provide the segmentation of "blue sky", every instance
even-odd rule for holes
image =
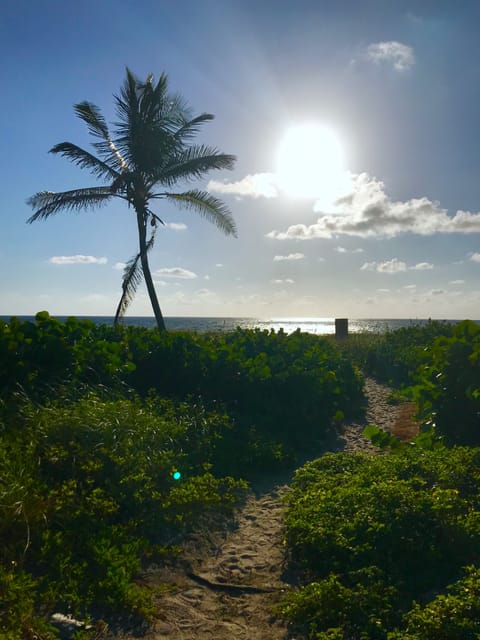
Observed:
[[[161,229],[150,259],[161,307],[166,316],[278,316],[421,318],[480,318],[480,153],[479,136],[480,78],[479,2],[473,1],[344,1],[220,0],[216,1],[88,0],[81,2],[4,0],[0,14],[0,49],[3,61],[2,74],[0,169],[2,184],[0,200],[0,266],[2,273],[0,315],[31,314],[44,308],[54,314],[113,315],[121,292],[121,265],[137,252],[135,219],[120,203],[82,214],[61,213],[44,222],[27,225],[27,197],[40,190],[60,191],[95,184],[95,178],[48,151],[54,144],[67,140],[88,148],[90,141],[85,127],[74,115],[72,105],[86,99],[100,106],[108,121],[115,120],[112,96],[122,84],[126,65],[139,77],[167,72],[172,90],[181,92],[196,113],[213,112],[216,120],[206,125],[199,139],[239,158],[233,171],[213,173],[198,185],[227,202],[238,226],[238,238],[226,237],[207,221],[168,205],[155,210],[170,225]],[[140,288],[129,315],[152,315],[146,292]],[[294,147],[285,147],[286,133],[303,132]],[[316,172],[306,180],[309,159]],[[326,130],[335,143],[317,136]]]

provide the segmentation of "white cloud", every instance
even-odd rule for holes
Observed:
[[[460,285],[465,284],[465,280],[459,279],[457,280],[455,280],[449,281],[449,284],[454,285]]]
[[[279,192],[277,184],[277,177],[272,173],[258,173],[260,174],[248,175],[240,181],[231,183],[227,182],[222,182],[211,180],[207,186],[207,190],[212,192],[242,196],[273,198],[278,196]]]
[[[389,293],[390,291],[390,289],[386,288],[379,288],[378,287],[377,292],[382,293]]]
[[[167,277],[185,279],[192,279],[197,278],[197,274],[191,271],[178,267],[173,268],[162,268],[154,272],[154,276]]]
[[[361,270],[365,270],[376,271],[382,273],[387,273],[391,274],[396,273],[403,272],[407,270],[407,266],[405,262],[400,261],[396,258],[391,259],[391,260],[379,263],[375,262],[367,262],[362,265]]]
[[[317,222],[311,225],[298,224],[288,227],[286,231],[271,231],[267,237],[279,240],[293,239],[308,240],[319,238],[330,238],[338,236],[377,237],[393,238],[403,233],[411,233],[423,236],[427,236],[439,233],[480,233],[480,213],[474,213],[458,210],[453,217],[436,202],[432,201],[426,197],[416,198],[405,201],[392,201],[385,192],[384,183],[363,172],[353,177],[351,193],[337,200],[334,211],[318,218]]]
[[[409,266],[404,262],[394,258],[391,260],[379,263],[375,262],[367,262],[362,265],[361,270],[365,270],[376,271],[384,273],[395,273],[407,271],[407,269],[420,271],[423,270],[430,270],[434,268],[433,264],[426,262],[418,263],[413,266]]]
[[[417,286],[416,284],[409,284],[411,285],[406,285],[402,288],[409,290],[415,290]]]
[[[223,267],[223,264],[222,263],[218,263],[214,265],[216,266],[215,267],[219,268]]]
[[[205,275],[204,278],[204,279],[208,281],[209,279],[210,281],[210,277],[209,275]]]
[[[162,287],[167,285],[168,284],[164,281],[160,280],[154,280],[154,284]]]
[[[289,261],[305,259],[303,258],[305,257],[303,253],[291,253],[293,254],[283,255],[275,255],[272,260],[276,262],[281,261]]]
[[[335,250],[339,253],[363,253],[364,250],[361,248],[352,249],[350,250],[344,247],[338,246]]]
[[[198,290],[195,292],[195,295],[200,297],[202,298],[209,297],[217,295],[209,289],[207,288],[203,288]]]
[[[372,43],[368,46],[365,53],[367,59],[377,64],[384,63],[392,64],[394,69],[399,72],[403,72],[411,68],[415,63],[415,57],[413,48],[397,41],[389,41],[385,42]]]
[[[106,264],[108,261],[106,257],[99,257],[83,255],[73,255],[71,256],[54,256],[49,259],[50,263],[59,265],[72,264]]]
[[[480,262],[480,253],[474,253],[470,256],[470,260],[476,262]]]
[[[182,223],[165,223],[165,227],[175,231],[180,231],[185,230],[188,228],[186,224]]]
[[[442,289],[434,289],[429,292],[429,295],[437,296],[438,295],[442,295],[446,292]]]
[[[270,281],[274,284],[294,284],[294,280],[289,278],[285,279],[276,279]]]
[[[113,269],[118,270],[122,270],[126,267],[126,263],[122,262],[116,262],[114,266],[113,265]]]

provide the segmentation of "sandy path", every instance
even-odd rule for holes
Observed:
[[[367,424],[374,424],[406,441],[414,438],[418,430],[418,424],[414,421],[415,405],[407,401],[395,405],[388,401],[392,390],[370,378],[365,379],[365,392],[368,402],[366,417],[364,421],[347,425],[341,439],[341,444],[338,450],[349,452],[363,452],[376,454],[380,453],[379,449],[373,445],[362,433]]]
[[[171,574],[170,579],[177,589],[158,598],[158,620],[148,638],[180,640],[225,640],[278,640],[287,638],[285,625],[272,617],[270,612],[274,603],[278,601],[286,586],[281,578],[283,558],[283,504],[281,499],[287,490],[287,485],[268,488],[258,494],[251,493],[238,516],[237,525],[208,557],[190,558],[189,568],[181,574]]]
[[[186,551],[186,563],[174,569],[155,569],[144,575],[144,581],[152,586],[168,583],[172,589],[157,596],[157,614],[155,623],[145,637],[150,640],[286,640],[290,638],[285,624],[271,615],[272,606],[281,598],[283,590],[290,586],[283,581],[283,497],[288,490],[289,476],[271,478],[264,478],[262,484],[255,487],[237,517],[236,527],[222,538],[209,541],[209,553],[192,544]],[[369,379],[365,382],[369,405],[366,421],[347,426],[335,450],[379,453],[361,433],[366,423],[374,423],[393,432],[406,408],[401,405],[391,405],[386,401],[391,390]]]

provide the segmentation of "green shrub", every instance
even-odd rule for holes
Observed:
[[[426,602],[430,593],[439,593],[462,573],[462,566],[480,562],[480,511],[478,501],[480,490],[480,450],[464,448],[425,450],[404,447],[389,456],[372,456],[357,454],[328,454],[297,471],[292,487],[286,521],[286,540],[290,567],[296,571],[305,586],[288,596],[281,608],[285,616],[295,623],[306,622],[310,639],[317,633],[326,633],[328,629],[341,628],[348,640],[357,640],[363,637],[385,639],[387,633],[401,627],[403,615],[409,611],[415,601]]]
[[[470,321],[465,321],[455,326],[451,337],[444,337],[436,339],[423,356],[423,365],[418,383],[414,389],[415,396],[419,404],[424,421],[434,425],[438,435],[443,436],[449,444],[476,445],[480,443],[480,326]]]
[[[15,318],[0,325],[0,399],[16,411],[24,396],[42,402],[57,396],[62,388],[75,398],[81,397],[89,386],[126,390],[125,384],[145,398],[153,390],[159,395],[176,401],[204,405],[216,412],[226,410],[236,426],[229,436],[228,446],[238,452],[239,470],[251,466],[275,468],[290,463],[299,450],[317,447],[334,433],[334,425],[343,419],[358,416],[363,408],[362,380],[348,357],[340,352],[330,340],[297,331],[289,335],[281,331],[239,330],[211,335],[200,335],[186,332],[164,333],[138,327],[112,328],[70,318],[63,323],[41,311],[33,322],[22,322]]]
[[[411,611],[404,616],[406,631],[401,633],[393,633],[388,636],[388,640],[469,640],[480,637],[480,569],[470,565],[466,571],[466,575],[448,588],[448,592],[437,596],[430,602],[424,606],[415,603]]]
[[[135,332],[130,332],[129,339],[136,368],[127,377],[126,381],[142,394],[152,387],[161,395],[179,398],[200,397],[208,404],[219,402],[224,406],[242,434],[241,441],[259,445],[259,449],[272,450],[281,445],[292,452],[310,447],[323,441],[332,434],[335,421],[358,415],[363,403],[362,382],[349,359],[341,354],[329,340],[297,331],[289,335],[282,332],[238,329],[234,332],[209,336],[201,336],[190,334],[157,334],[150,349],[145,348],[145,340],[138,340]]]
[[[367,341],[364,349],[357,356],[364,371],[381,381],[399,387],[407,386],[416,382],[418,370],[424,350],[429,348],[436,338],[446,336],[451,336],[453,331],[453,325],[446,322],[429,320],[425,325],[415,325],[388,332],[374,340]]]
[[[37,313],[34,322],[22,321],[14,317],[8,323],[0,320],[0,399],[8,399],[14,391],[21,390],[31,397],[42,399],[49,397],[55,397],[57,386],[72,383],[113,385],[118,383],[120,376],[132,368],[123,333],[104,326],[99,326],[87,320],[78,320],[73,317],[61,322],[44,311]]]
[[[171,401],[154,399],[102,400],[94,393],[78,401],[53,403],[43,407],[28,404],[17,417],[17,429],[5,428],[0,441],[0,534],[4,544],[0,566],[22,584],[23,576],[37,587],[35,606],[47,611],[58,609],[83,616],[133,612],[141,618],[150,615],[152,610],[148,594],[135,585],[134,578],[140,573],[142,558],[159,559],[203,518],[212,513],[230,514],[245,490],[245,483],[231,478],[217,478],[208,472],[210,457],[215,457],[215,444],[225,426],[225,416],[208,412],[200,405],[174,405]],[[25,589],[25,603],[18,588],[19,606],[27,614],[33,606]],[[178,469],[181,473],[181,480],[175,480],[172,473]]]

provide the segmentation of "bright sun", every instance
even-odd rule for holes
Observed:
[[[277,174],[279,185],[288,195],[295,197],[320,199],[326,202],[333,202],[344,190],[347,174],[343,147],[339,138],[331,128],[317,124],[305,124],[290,128],[286,133],[279,146],[277,153]]]

